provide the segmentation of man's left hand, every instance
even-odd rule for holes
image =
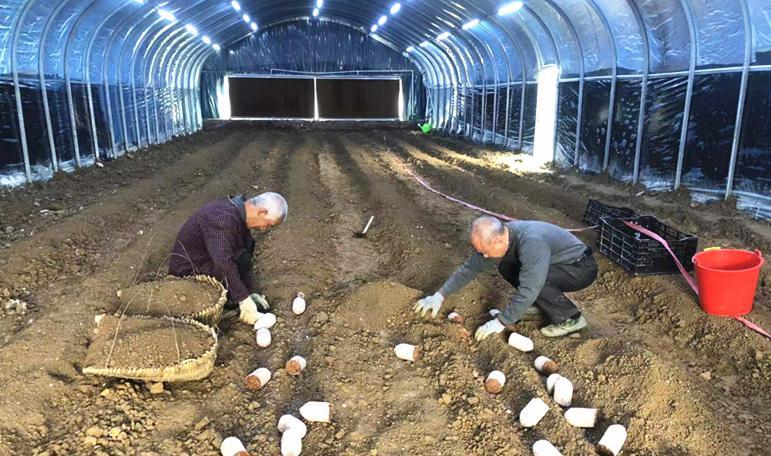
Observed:
[[[477,341],[481,341],[489,336],[493,334],[498,334],[502,332],[506,327],[496,318],[491,320],[477,329],[475,333],[475,338]]]
[[[252,299],[262,310],[267,311],[270,309],[270,305],[266,299],[265,295],[261,295],[257,293],[253,293],[250,295]]]

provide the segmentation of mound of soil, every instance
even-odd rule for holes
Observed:
[[[126,317],[122,320],[112,316],[104,316],[99,324],[95,338],[87,351],[85,366],[100,368],[160,368],[175,365],[185,360],[198,358],[205,354],[212,346],[211,335],[195,327],[170,320]]]
[[[119,291],[119,298],[120,310],[129,315],[164,316],[170,316],[174,317],[191,315],[210,308],[217,303],[220,296],[219,291],[209,284],[203,283],[190,279],[169,279],[165,280],[140,283],[131,287]]]
[[[338,312],[338,318],[352,327],[372,331],[379,331],[386,328],[390,320],[411,307],[420,296],[421,292],[399,283],[387,281],[380,281],[366,284],[353,292],[340,306]]]

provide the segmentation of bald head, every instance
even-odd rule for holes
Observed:
[[[265,229],[283,223],[288,214],[288,206],[287,202],[283,196],[274,192],[267,192],[256,196],[247,200],[245,205],[247,214],[247,227],[257,229]]]
[[[471,242],[475,249],[485,257],[494,258],[498,258],[503,257],[508,249],[508,231],[505,225],[499,219],[489,216],[483,216],[478,218],[472,223],[471,234]]]

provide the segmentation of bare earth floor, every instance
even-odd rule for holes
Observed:
[[[591,325],[580,337],[549,341],[538,334],[539,321],[520,324],[520,332],[534,339],[536,353],[523,355],[507,345],[503,336],[471,344],[457,325],[417,318],[409,310],[416,297],[435,290],[468,254],[467,227],[476,214],[417,186],[399,163],[407,163],[437,188],[484,207],[524,219],[541,219],[567,227],[579,227],[587,197],[636,208],[701,237],[701,248],[716,245],[771,250],[770,225],[748,220],[725,205],[691,207],[683,194],[635,195],[639,191],[596,177],[535,171],[526,159],[448,139],[429,139],[401,130],[336,131],[328,127],[272,128],[247,123],[212,125],[201,133],[97,168],[83,169],[44,185],[0,193],[0,301],[19,297],[29,308],[0,310],[0,454],[218,455],[221,438],[237,435],[254,454],[279,455],[277,418],[314,399],[333,403],[333,423],[311,425],[303,454],[528,455],[534,441],[546,437],[567,455],[588,455],[608,424],[623,423],[630,432],[624,455],[765,455],[771,430],[771,344],[732,320],[705,316],[684,281],[676,276],[632,277],[599,254],[600,276],[595,285],[575,295]],[[285,225],[259,237],[255,261],[261,287],[279,317],[269,349],[257,349],[252,329],[237,322],[222,324],[218,362],[211,376],[202,382],[167,384],[164,394],[152,395],[145,384],[82,376],[81,371],[93,332],[95,315],[116,305],[115,291],[165,271],[167,253],[182,222],[203,203],[230,193],[278,190],[290,201],[290,215]],[[575,386],[574,405],[600,408],[602,415],[596,430],[569,427],[531,364],[537,353],[551,357]],[[441,317],[454,309],[466,317],[465,328],[472,331],[487,319],[486,310],[503,305],[514,290],[490,274],[446,301]],[[550,403],[550,411],[538,426],[528,431],[517,424],[518,411],[535,395]],[[771,271],[765,267],[752,320],[771,328]],[[263,366],[275,371],[273,380],[259,392],[246,390],[243,379],[250,371]],[[411,364],[396,359],[391,348],[402,341],[422,346],[423,359]],[[504,371],[509,378],[500,396],[484,392],[483,378],[492,368]],[[282,366],[295,353],[307,357],[309,367],[298,377],[287,376]],[[290,313],[291,298],[300,290],[308,296],[308,312],[298,317]],[[366,240],[351,236],[372,214],[376,219]],[[580,235],[593,244],[594,233]]]

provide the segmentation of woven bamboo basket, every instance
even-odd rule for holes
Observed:
[[[210,285],[214,289],[218,295],[216,301],[209,307],[200,311],[175,315],[157,315],[160,316],[169,316],[175,318],[186,318],[196,320],[206,325],[212,326],[216,326],[220,321],[227,298],[227,292],[223,285],[216,279],[212,277],[204,275],[197,275],[195,276],[182,277],[168,276],[162,280],[165,281],[188,280]],[[133,312],[130,306],[127,310],[127,315],[146,315],[141,312]],[[119,290],[117,294],[120,297],[123,290]]]
[[[207,377],[213,370],[215,364],[218,346],[218,339],[215,329],[197,321],[188,319],[164,317],[127,316],[123,319],[136,319],[161,320],[180,325],[187,325],[197,329],[211,337],[211,346],[205,353],[195,359],[186,359],[176,364],[162,367],[145,368],[141,367],[131,368],[115,368],[88,366],[83,369],[83,374],[156,382],[179,382],[200,380]]]

